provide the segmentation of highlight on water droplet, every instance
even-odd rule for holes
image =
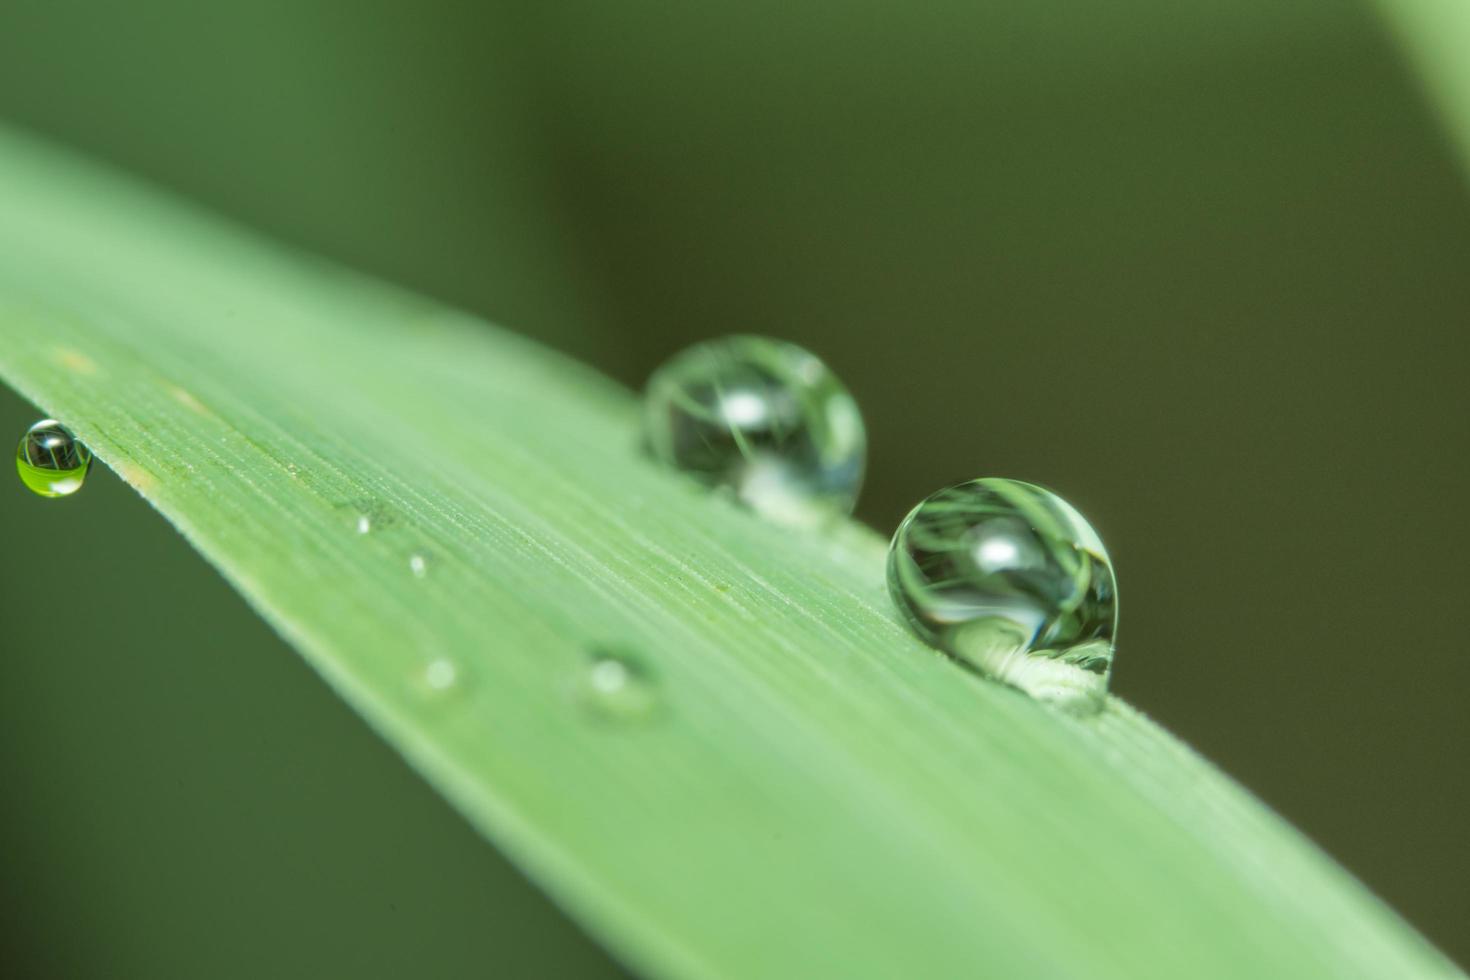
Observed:
[[[411,572],[416,578],[425,578],[428,574],[430,565],[428,556],[424,553],[420,552],[416,552],[408,558],[408,565]]]
[[[23,484],[40,496],[51,498],[68,496],[80,489],[89,472],[92,460],[90,451],[64,426],[51,418],[34,423],[21,439],[16,452],[17,471]]]
[[[866,462],[866,435],[855,400],[821,360],[798,346],[762,337],[736,336],[698,344],[678,354],[652,374],[644,394],[644,433],[649,449],[657,459],[688,474],[708,486],[727,490],[745,505],[768,519],[791,525],[814,525],[835,514],[849,514],[856,500]]]
[[[592,715],[600,719],[620,723],[636,723],[650,720],[659,711],[660,695],[657,680],[643,660],[624,651],[602,650],[595,653],[585,664],[578,680],[577,695],[583,706]]]
[[[1069,503],[1045,488],[1014,480],[982,479],[947,488],[922,501],[904,520],[893,537],[887,565],[890,594],[911,625],[925,640],[981,673],[1021,689],[1036,698],[1081,712],[1099,706],[1106,692],[1113,658],[1118,609],[1112,564],[1095,530]]]

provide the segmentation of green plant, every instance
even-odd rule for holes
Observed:
[[[774,528],[649,463],[639,451],[635,398],[587,368],[440,306],[258,240],[119,178],[12,134],[0,136],[0,375],[56,416],[162,512],[370,723],[482,830],[627,962],[657,975],[1366,977],[1453,976],[1455,969],[1322,854],[1198,757],[1116,699],[1100,715],[1074,720],[957,669],[904,628],[884,592],[884,541],[857,524],[805,535]],[[634,718],[587,710],[586,672],[612,651],[638,665],[657,703]]]

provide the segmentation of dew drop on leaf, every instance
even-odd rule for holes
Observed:
[[[652,718],[659,710],[660,694],[657,681],[650,670],[640,659],[620,651],[599,651],[585,663],[578,681],[577,695],[585,709],[596,719],[624,724],[644,722]]]
[[[852,396],[821,360],[796,345],[759,337],[737,336],[698,344],[673,357],[651,376],[644,395],[644,433],[649,450],[660,461],[730,494],[763,517],[789,525],[815,525],[832,514],[851,512],[863,477],[867,443],[862,419]]]
[[[437,702],[452,698],[463,692],[468,685],[468,678],[465,668],[455,659],[441,655],[433,658],[422,665],[415,680],[415,685],[420,696],[429,701]]]
[[[47,419],[35,423],[21,439],[16,452],[17,471],[24,485],[40,496],[51,498],[68,496],[80,489],[89,471],[92,459],[90,451],[64,426],[55,420]]]
[[[887,565],[890,594],[912,627],[927,641],[977,671],[1059,706],[1083,711],[1098,707],[1106,691],[1113,657],[1118,605],[1112,566],[1100,538],[1081,514],[1055,493],[1031,484],[1005,479],[980,479],[948,488],[927,498],[906,517],[893,537]]]
[[[425,669],[425,683],[433,690],[446,690],[458,684],[459,671],[454,662],[446,658],[437,658],[429,663]]]
[[[364,536],[390,527],[396,523],[398,517],[390,508],[372,498],[337,503],[332,506],[344,514],[347,526],[355,533]]]

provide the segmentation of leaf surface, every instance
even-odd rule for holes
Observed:
[[[884,540],[858,524],[798,535],[766,524],[648,462],[640,451],[635,397],[582,365],[455,311],[256,238],[149,189],[14,134],[0,136],[0,375],[75,432],[144,496],[459,810],[630,965],[670,977],[1410,977],[1460,974],[1327,857],[1200,758],[1118,700],[1093,718],[1069,718],[961,671],[904,629],[884,592]],[[650,673],[658,707],[645,718],[625,720],[588,710],[588,666],[605,651],[629,654]]]

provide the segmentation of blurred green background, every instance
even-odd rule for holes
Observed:
[[[1470,354],[1470,196],[1448,144],[1370,8],[1337,0],[1179,4],[1162,0],[991,2],[549,0],[538,4],[135,0],[128,4],[9,0],[0,8],[0,116],[147,176],[268,233],[459,304],[567,350],[635,386],[661,358],[694,339],[736,331],[776,334],[814,348],[848,381],[868,416],[873,454],[861,515],[884,531],[933,488],[976,475],[1009,475],[1055,486],[1095,520],[1117,561],[1125,609],[1115,687],[1278,808],[1462,963],[1470,959],[1470,850],[1463,846],[1470,663],[1462,648]],[[13,559],[0,565],[0,972],[27,977],[615,975],[618,970],[406,770],[133,494],[100,470],[82,497],[59,505],[0,488],[0,528]],[[0,430],[18,436],[37,413],[5,395]]]

